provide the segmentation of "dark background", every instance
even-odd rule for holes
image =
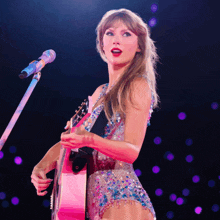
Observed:
[[[73,1],[43,0],[5,0],[0,2],[0,136],[4,131],[13,114],[31,81],[31,77],[21,80],[18,76],[23,69],[32,61],[40,57],[45,50],[52,49],[56,52],[56,58],[54,62],[48,65],[41,71],[42,76],[3,148],[4,157],[0,161],[0,192],[6,192],[6,198],[0,201],[0,220],[23,219],[50,219],[50,211],[48,204],[52,188],[50,185],[48,196],[42,197],[36,196],[36,191],[30,180],[30,176],[33,168],[39,161],[51,146],[60,140],[60,135],[66,123],[84,99],[91,95],[98,86],[108,82],[107,64],[102,61],[95,48],[95,42],[96,36],[95,29],[104,14],[111,9],[126,8],[138,13],[147,24],[152,17],[157,18],[157,25],[151,28],[151,36],[155,43],[161,61],[157,64],[158,80],[158,93],[161,99],[160,107],[152,113],[151,124],[148,128],[139,158],[134,162],[134,169],[140,169],[142,174],[139,178],[143,186],[150,196],[157,215],[158,220],[168,219],[168,212],[172,211],[174,215],[173,219],[220,219],[220,211],[213,212],[211,207],[215,204],[220,205],[219,195],[220,191],[219,138],[220,125],[219,108],[213,110],[211,106],[213,102],[220,104],[220,58],[219,53],[220,45],[218,2],[201,0],[184,0],[152,1],[138,0],[134,1],[124,0],[77,0]],[[185,199],[184,205],[179,205],[170,201],[169,196],[173,193]],[[167,151],[173,152],[174,160],[168,161],[164,156]],[[20,156],[24,162],[20,165],[15,165],[14,160],[15,156]],[[157,3],[159,7],[156,13],[150,11],[152,3]],[[15,196],[20,200],[19,205],[13,205],[10,199]],[[179,120],[177,115],[183,111],[187,116],[185,120]],[[186,162],[185,157],[190,154],[194,156],[194,160],[190,163]],[[160,172],[156,174],[152,172],[152,166],[160,166]],[[195,175],[200,175],[200,182],[194,183],[191,178]],[[154,191],[160,187],[163,191],[162,196],[156,196]],[[183,196],[181,191],[187,187],[190,191],[189,196]],[[195,214],[194,209],[198,206],[203,207],[200,215]],[[189,147],[184,142],[190,137],[194,143]],[[208,187],[208,180],[215,180],[215,187]],[[158,146],[154,142],[155,137],[160,137],[162,141]],[[18,150],[14,153],[9,152],[10,146],[15,146]],[[53,171],[47,175],[53,179]],[[2,207],[7,200],[8,207]]]

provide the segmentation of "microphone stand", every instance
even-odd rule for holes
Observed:
[[[28,100],[34,89],[36,85],[39,81],[41,76],[41,72],[36,72],[38,73],[35,73],[29,86],[25,93],[16,110],[4,132],[0,140],[0,152],[3,147],[6,141],[19,117],[22,111]]]

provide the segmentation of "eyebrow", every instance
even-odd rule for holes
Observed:
[[[133,32],[131,30],[127,29],[123,29],[120,31],[130,31]],[[114,27],[113,27],[111,27],[106,30],[115,29]]]

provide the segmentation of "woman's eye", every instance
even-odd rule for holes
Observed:
[[[130,36],[132,35],[128,32],[125,32],[124,35],[126,34],[126,36]]]
[[[112,32],[107,32],[106,35],[112,34]]]

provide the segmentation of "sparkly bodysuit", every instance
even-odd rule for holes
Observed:
[[[118,205],[122,203],[125,204],[128,202],[132,204],[132,203],[137,202],[142,204],[143,209],[149,209],[153,215],[155,220],[156,220],[155,212],[149,197],[147,193],[142,186],[137,176],[134,171],[132,164],[117,160],[107,156],[96,150],[94,150],[92,156],[92,164],[87,164],[93,166],[93,173],[88,177],[87,188],[87,211],[86,216],[91,220],[101,220],[104,213],[108,208],[112,206],[114,201],[117,200]],[[103,103],[96,107],[92,113],[90,117],[92,120],[85,129],[88,131],[90,131],[100,113],[104,107]],[[124,141],[124,123],[122,120],[120,124],[113,134],[111,140]],[[115,126],[113,119],[111,124],[107,124],[105,128],[105,134],[101,137],[105,138],[109,135]],[[148,127],[150,124],[150,120],[154,101],[152,92],[152,98],[148,121]],[[97,101],[104,95],[108,85],[108,83],[103,86],[103,89]],[[121,119],[119,114],[117,114],[117,124]]]

